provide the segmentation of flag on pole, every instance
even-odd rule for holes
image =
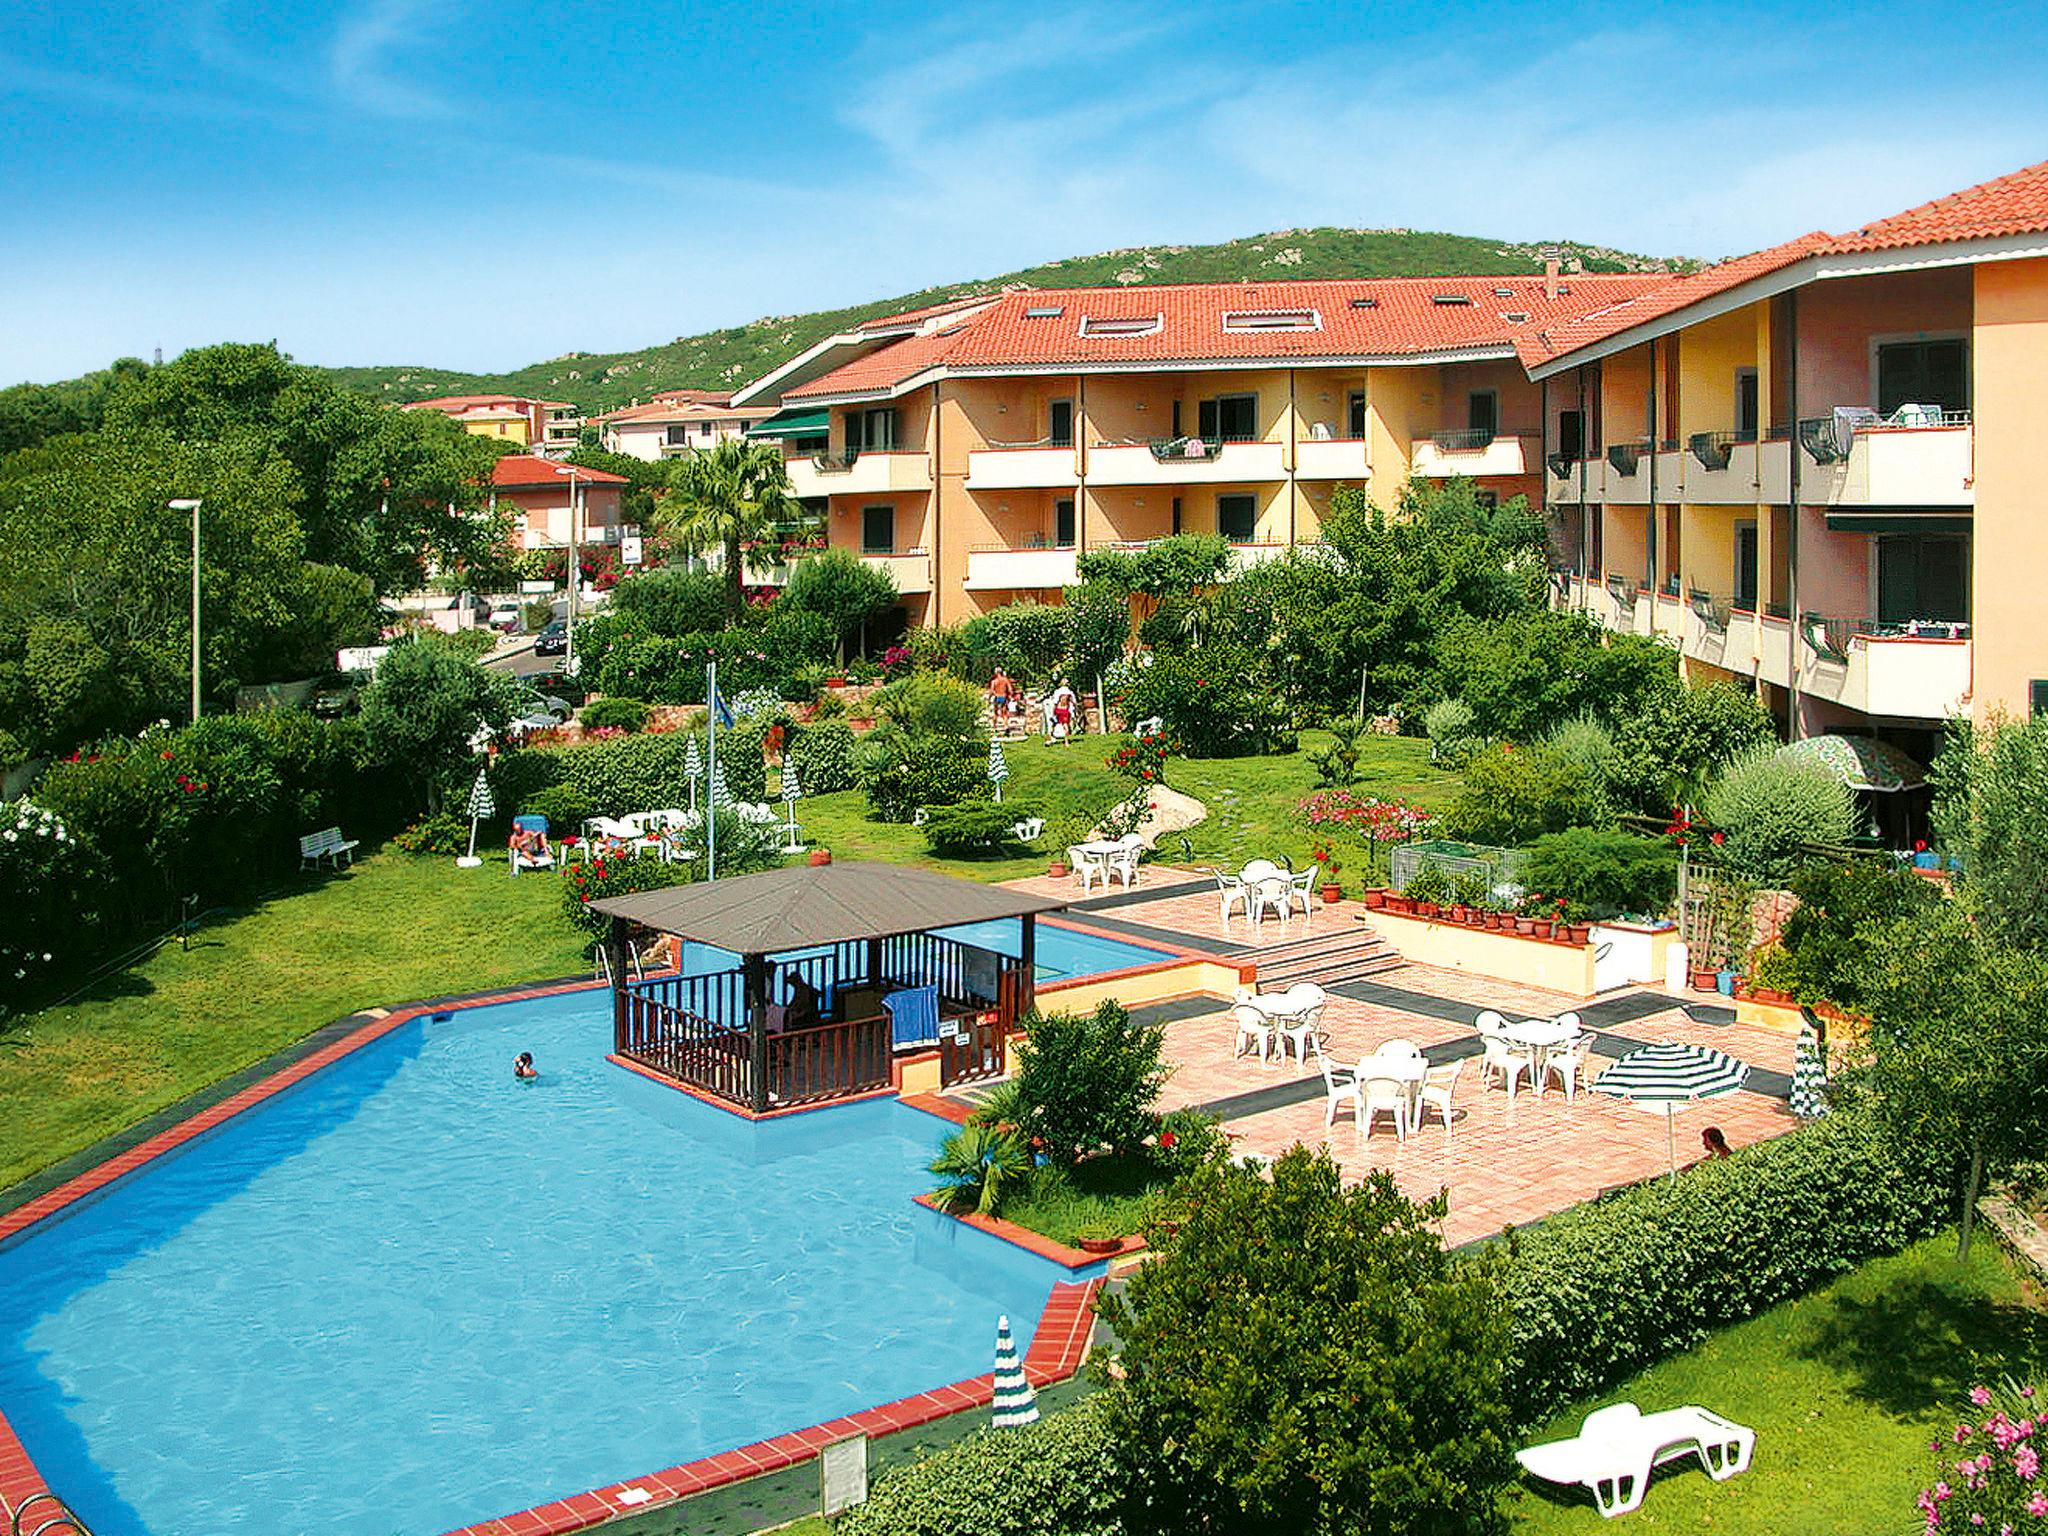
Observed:
[[[735,716],[718,691],[714,680],[709,687],[709,708],[720,726],[729,729],[735,725]]]
[[[993,1388],[993,1425],[997,1428],[1020,1428],[1037,1422],[1040,1416],[1034,1392],[1028,1381],[1011,1334],[1008,1319],[1005,1315],[999,1318]]]
[[[1000,739],[992,736],[990,740],[989,754],[986,769],[986,777],[994,787],[994,798],[997,803],[1001,802],[1003,781],[1010,775]]]

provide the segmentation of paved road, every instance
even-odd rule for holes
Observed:
[[[520,649],[498,653],[486,659],[485,666],[523,678],[554,672],[559,668],[563,659],[559,656],[540,657],[535,655],[528,640]]]

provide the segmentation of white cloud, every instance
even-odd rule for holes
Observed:
[[[456,115],[454,105],[397,71],[393,55],[413,49],[428,33],[429,11],[416,0],[370,0],[359,10],[343,18],[336,29],[328,53],[328,78],[340,101],[376,115],[405,119],[447,118]]]

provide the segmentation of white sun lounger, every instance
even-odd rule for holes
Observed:
[[[1547,1482],[1587,1487],[1603,1517],[1610,1518],[1640,1508],[1654,1467],[1687,1456],[1696,1456],[1705,1472],[1719,1482],[1748,1469],[1755,1432],[1698,1406],[1687,1406],[1646,1415],[1627,1402],[1594,1411],[1585,1418],[1579,1436],[1517,1451],[1517,1459],[1527,1472]]]

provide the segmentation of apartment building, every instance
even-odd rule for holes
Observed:
[[[471,434],[502,439],[547,456],[564,455],[576,448],[584,420],[574,404],[505,395],[458,395],[411,402],[402,408],[412,410],[436,410],[450,417]]]
[[[2038,583],[2048,568],[2048,440],[2039,422],[2048,398],[2048,163],[1837,235],[1814,233],[1525,331],[1519,355],[1544,397],[1544,491],[1559,537],[1558,598],[1614,628],[1668,637],[1691,674],[1753,683],[1791,736],[1871,729],[1925,754],[1947,717],[2048,708],[2048,640]]]
[[[493,465],[491,503],[493,511],[512,510],[511,543],[519,551],[565,548],[570,544],[619,544],[623,532],[622,495],[629,482],[621,475],[559,463],[529,454],[506,454]]]
[[[1485,494],[1542,496],[1543,393],[1518,362],[1514,337],[1645,291],[1656,277],[1560,275],[1254,283],[1025,291],[961,300],[870,322],[821,342],[734,396],[733,405],[773,409],[749,434],[784,442],[792,486],[822,519],[831,542],[891,570],[913,621],[950,624],[1019,598],[1056,599],[1084,550],[1134,546],[1185,531],[1225,536],[1241,566],[1317,539],[1331,492],[1342,483],[1371,487],[1390,501],[1410,475],[1471,478]]]
[[[650,401],[597,416],[603,447],[650,462],[674,457],[743,435],[745,431],[774,413],[771,407],[735,407],[729,394],[698,390],[677,390],[658,393]]]

